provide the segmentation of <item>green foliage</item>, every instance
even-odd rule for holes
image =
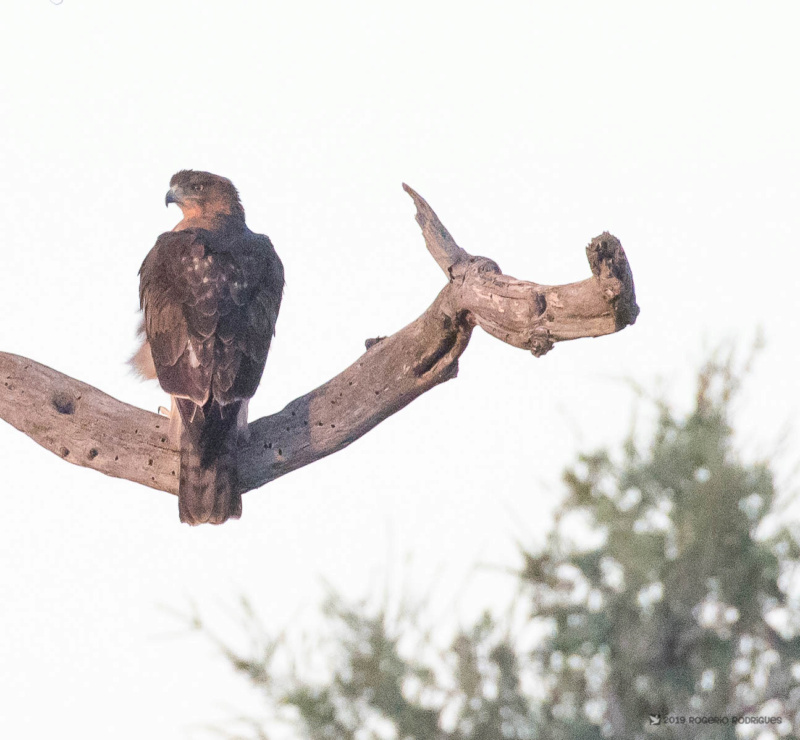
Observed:
[[[766,463],[746,464],[735,451],[729,421],[730,404],[739,384],[729,360],[709,362],[700,374],[695,407],[686,418],[678,418],[661,402],[657,429],[650,444],[641,452],[631,437],[624,446],[623,460],[617,465],[606,452],[584,457],[563,477],[570,491],[544,553],[527,555],[523,577],[530,586],[533,619],[546,622],[551,634],[536,653],[547,686],[542,737],[561,740],[596,737],[635,738],[736,738],[734,725],[650,726],[648,716],[727,717],[745,715],[778,715],[798,726],[800,699],[795,665],[800,659],[800,610],[786,592],[798,564],[798,538],[790,528],[769,520],[777,498],[772,476]]]
[[[293,670],[280,670],[278,644],[262,633],[256,615],[250,612],[245,619],[252,643],[246,657],[220,644],[231,665],[264,693],[269,706],[275,710],[267,726],[289,718],[302,729],[302,736],[312,740],[382,740],[388,737],[404,740],[533,740],[535,720],[528,697],[521,691],[519,658],[511,642],[500,634],[496,624],[488,614],[469,630],[458,634],[444,655],[404,615],[397,621],[389,619],[383,611],[373,612],[363,604],[348,607],[337,596],[330,597],[324,609],[331,635],[325,645],[330,673],[321,683]],[[418,652],[427,655],[424,661],[401,649],[401,632],[404,637],[414,631]],[[269,738],[268,732],[253,722],[246,723],[261,738]],[[195,618],[194,627],[205,629],[202,622]]]
[[[332,596],[325,607],[329,636],[325,644],[329,673],[322,677],[277,669],[279,643],[258,632],[256,615],[249,614],[258,637],[245,657],[221,645],[232,665],[263,691],[277,715],[292,719],[308,740],[598,740],[602,738],[728,740],[738,737],[735,725],[688,725],[689,717],[782,716],[784,734],[800,725],[800,604],[788,594],[797,593],[798,537],[788,524],[776,520],[776,490],[768,464],[744,462],[734,447],[729,415],[741,379],[728,360],[711,360],[701,371],[693,409],[682,417],[657,400],[658,419],[650,441],[637,445],[631,434],[617,460],[607,451],[583,456],[564,476],[568,494],[543,552],[526,552],[520,577],[531,623],[541,626],[545,635],[531,655],[522,652],[520,639],[487,615],[455,637],[448,651],[437,650],[412,613],[389,619],[384,610],[348,605]],[[650,726],[648,716],[685,717],[684,723]]]

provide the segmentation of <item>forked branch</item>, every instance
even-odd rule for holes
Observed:
[[[541,357],[559,341],[610,334],[634,323],[638,313],[631,271],[619,240],[605,232],[586,247],[592,278],[561,286],[541,285],[509,277],[489,258],[472,256],[459,247],[425,200],[404,184],[416,207],[416,216],[429,250],[449,281],[422,316],[390,337],[367,341],[368,350],[349,367],[327,383],[288,404],[281,412],[253,421],[239,455],[239,477],[243,491],[255,489],[276,478],[344,448],[429,389],[456,376],[460,358],[476,325],[500,340]],[[0,417],[52,452],[70,462],[177,495],[179,454],[168,433],[168,419],[123,403],[86,384],[23,357],[0,352]]]

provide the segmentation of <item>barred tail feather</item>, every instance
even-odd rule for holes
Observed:
[[[240,518],[242,511],[241,494],[237,491],[238,485],[235,453],[222,455],[205,467],[201,463],[202,457],[197,448],[184,446],[181,451],[180,485],[179,490],[179,513],[181,521],[193,525],[205,523],[220,524],[231,518]]]
[[[241,495],[238,490],[237,461],[237,444],[238,430],[235,422],[238,409],[222,410],[213,402],[201,408],[184,399],[177,399],[182,418],[180,479],[179,488],[179,512],[181,521],[193,525],[204,523],[220,524],[231,518],[240,518],[242,511]],[[232,416],[233,423],[227,423]]]

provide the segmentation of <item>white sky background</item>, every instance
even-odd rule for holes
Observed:
[[[124,363],[134,347],[139,265],[158,234],[173,227],[180,215],[162,204],[171,174],[182,168],[208,169],[231,178],[240,190],[251,228],[269,234],[286,266],[287,285],[276,339],[251,416],[269,414],[338,373],[362,352],[364,338],[392,333],[425,311],[445,278],[425,250],[403,180],[423,194],[464,249],[494,258],[508,274],[544,283],[572,282],[589,276],[583,246],[605,229],[620,237],[632,264],[642,314],[636,325],[613,337],[562,344],[540,360],[476,332],[461,362],[460,378],[428,393],[346,450],[245,496],[243,520],[217,528],[179,525],[176,498],[64,463],[6,424],[0,425],[0,736],[18,738],[200,738],[199,726],[259,707],[257,698],[204,638],[188,633],[163,606],[184,610],[193,599],[219,631],[236,641],[235,599],[246,592],[270,629],[315,624],[323,577],[350,598],[384,592],[430,595],[431,620],[466,621],[483,607],[503,608],[515,586],[512,578],[474,564],[517,565],[515,541],[538,542],[561,491],[559,475],[579,452],[619,441],[635,408],[623,378],[649,385],[660,375],[683,402],[706,348],[733,336],[748,344],[760,324],[768,341],[739,410],[744,443],[767,452],[800,408],[796,358],[800,166],[796,4],[448,2],[100,2],[29,0],[0,10],[0,199],[3,217],[0,349],[32,358],[152,411],[166,396],[132,377]]]

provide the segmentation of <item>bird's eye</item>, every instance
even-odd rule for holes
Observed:
[[[200,192],[204,189],[202,184],[195,184],[193,185],[192,186],[192,190],[195,192]]]

